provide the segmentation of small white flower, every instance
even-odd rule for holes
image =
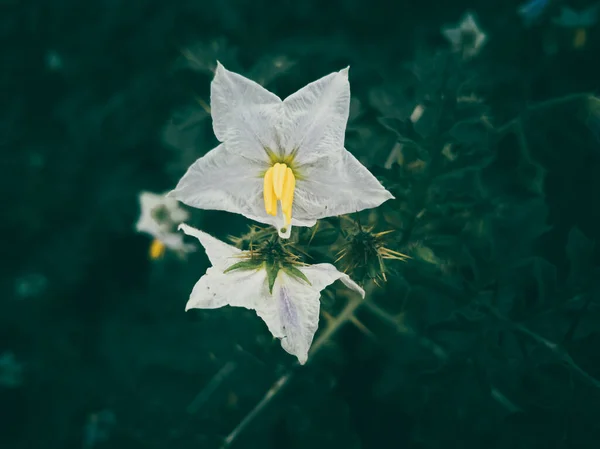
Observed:
[[[468,59],[477,55],[487,40],[486,34],[482,32],[477,23],[473,13],[467,12],[463,17],[460,23],[456,26],[444,26],[441,31],[450,43],[455,51],[462,53],[464,59]]]
[[[350,93],[347,69],[326,76],[310,84],[283,100],[251,80],[227,70],[219,63],[211,87],[211,110],[214,132],[221,144],[194,163],[169,195],[192,207],[221,210],[241,214],[255,221],[276,226],[280,237],[289,238],[292,225],[312,227],[319,218],[346,214],[377,206],[393,197],[359,161],[344,148],[344,134],[349,113]]]
[[[559,17],[553,19],[553,23],[558,26],[569,28],[589,28],[595,25],[598,19],[598,12],[600,8],[600,4],[595,4],[582,11],[576,11],[568,7],[563,6],[561,9],[561,13]]]
[[[162,256],[166,248],[185,253],[196,249],[193,245],[184,244],[182,235],[176,232],[177,225],[189,218],[189,213],[183,209],[175,199],[168,198],[163,194],[156,194],[149,192],[141,192],[139,196],[140,208],[140,216],[136,226],[137,231],[151,235],[154,239],[150,249],[150,258],[156,259]]]
[[[296,356],[302,365],[306,362],[309,349],[318,326],[320,304],[319,300],[321,290],[339,279],[348,287],[364,296],[365,291],[345,274],[340,272],[332,264],[300,265],[293,266],[283,265],[279,270],[272,270],[266,261],[256,260],[252,261],[250,252],[240,250],[188,225],[182,224],[178,228],[189,235],[196,237],[203,246],[212,265],[195,285],[186,306],[186,310],[193,308],[208,309],[219,308],[227,305],[252,309],[264,320],[273,336],[281,340],[282,347],[289,353]]]
[[[598,19],[598,12],[600,7],[600,3],[597,3],[581,11],[576,11],[568,7],[561,7],[561,15],[557,18],[553,19],[553,23],[558,26],[571,29],[574,29],[574,33],[572,42],[572,46],[576,49],[581,49],[587,44],[587,30],[591,27],[595,25]]]

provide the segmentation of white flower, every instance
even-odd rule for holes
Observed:
[[[182,235],[176,232],[176,226],[183,221],[189,218],[189,213],[179,206],[177,201],[164,195],[147,192],[141,192],[139,196],[140,208],[140,216],[136,226],[137,231],[151,235],[154,239],[150,248],[150,257],[156,259],[162,256],[166,248],[185,253],[196,249],[193,245],[184,244]]]
[[[317,219],[350,213],[377,206],[393,197],[360,162],[344,149],[344,134],[349,113],[350,93],[347,69],[326,76],[310,84],[283,100],[249,79],[227,70],[219,63],[211,87],[211,110],[214,132],[221,144],[194,163],[169,195],[192,207],[222,210],[241,214],[255,221],[276,226],[281,238],[289,238],[292,225],[313,227]]]
[[[487,40],[486,34],[482,32],[477,23],[475,17],[472,12],[466,12],[460,23],[456,27],[448,26],[444,26],[441,31],[453,47],[454,51],[461,52],[464,58],[467,59],[474,57],[479,53],[482,47]]]
[[[558,26],[566,28],[570,28],[575,30],[572,42],[573,47],[576,49],[581,49],[586,45],[587,39],[587,29],[595,25],[598,19],[598,12],[600,8],[600,4],[597,3],[581,11],[576,11],[568,7],[561,7],[561,15],[557,18],[553,19],[553,23]]]
[[[577,11],[565,6],[561,7],[561,15],[557,18],[553,19],[553,23],[559,26],[569,28],[589,28],[595,25],[598,19],[598,12],[600,8],[600,4],[595,4],[582,11]]]
[[[192,308],[209,309],[222,307],[227,305],[252,309],[264,320],[273,336],[281,339],[282,347],[289,353],[296,356],[302,365],[306,362],[309,349],[318,326],[320,304],[319,300],[321,290],[339,279],[348,287],[365,296],[365,291],[345,274],[340,272],[331,264],[283,266],[278,270],[270,269],[267,262],[259,260],[252,261],[250,252],[240,250],[188,225],[182,224],[178,228],[189,235],[196,237],[203,246],[212,265],[195,285],[186,306],[186,311]]]

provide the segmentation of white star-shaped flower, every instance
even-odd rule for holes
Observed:
[[[577,11],[565,6],[561,7],[561,13],[559,17],[553,19],[553,23],[559,26],[569,28],[589,28],[595,25],[598,19],[598,13],[600,9],[600,3],[597,3],[581,11]]]
[[[364,296],[365,291],[345,274],[338,271],[333,265],[325,263],[313,265],[289,265],[283,264],[274,270],[272,264],[265,260],[255,259],[249,251],[243,251],[188,225],[182,224],[178,227],[189,235],[196,237],[203,246],[212,265],[195,285],[186,306],[186,310],[193,308],[208,309],[219,308],[227,305],[252,309],[263,319],[272,335],[280,340],[284,350],[297,357],[301,365],[307,361],[309,349],[318,326],[320,303],[320,291],[337,280],[341,280],[346,286]]]
[[[192,251],[196,248],[192,245],[184,244],[182,235],[176,231],[177,225],[189,218],[189,213],[181,207],[175,199],[168,198],[163,194],[156,194],[144,191],[139,194],[140,210],[140,216],[136,225],[136,231],[149,234],[154,238],[150,248],[150,257],[156,259],[162,256],[166,248],[184,253]]]
[[[487,40],[486,34],[482,32],[477,23],[473,13],[467,11],[458,26],[443,26],[441,32],[451,44],[454,50],[461,53],[464,59],[470,59],[477,55]]]
[[[169,195],[192,207],[221,210],[241,214],[255,221],[276,226],[280,237],[289,238],[292,226],[313,226],[319,218],[346,214],[377,206],[393,197],[359,161],[344,148],[344,134],[349,113],[350,93],[347,69],[326,76],[306,86],[284,100],[243,76],[229,71],[219,63],[211,87],[211,111],[215,135],[221,144],[194,163]]]

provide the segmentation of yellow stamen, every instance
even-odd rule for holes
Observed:
[[[264,178],[263,192],[266,212],[270,215],[277,216],[277,202],[279,199],[281,206],[281,210],[285,217],[286,226],[288,227],[291,221],[293,200],[296,180],[293,171],[284,163],[277,163],[266,171]]]
[[[291,168],[287,167],[286,170],[282,193],[280,200],[281,202],[282,211],[286,219],[286,226],[290,226],[289,225],[291,221],[293,200],[294,196],[295,186],[295,177]]]
[[[266,171],[264,178],[264,189],[263,193],[266,212],[270,215],[275,216],[277,215],[277,200],[273,186],[273,182],[274,172],[275,167],[271,167]]]
[[[276,163],[273,168],[274,168],[273,177],[273,186],[275,194],[277,199],[281,199],[282,192],[285,179],[286,172],[286,168],[287,168],[286,164],[280,163]]]
[[[585,28],[579,28],[575,30],[575,32],[573,40],[573,46],[575,49],[579,49],[585,46],[587,39],[587,32]]]
[[[149,256],[152,260],[156,260],[160,258],[164,255],[166,248],[166,246],[160,240],[156,239],[154,239],[151,244],[150,247],[149,252]]]

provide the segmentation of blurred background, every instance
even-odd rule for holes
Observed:
[[[590,0],[421,2],[370,0],[295,1],[233,0],[130,1],[2,0],[0,4],[1,61],[0,174],[2,189],[2,271],[0,283],[0,448],[397,448],[597,448],[600,435],[600,263],[597,244],[600,229],[600,45],[597,4]],[[318,344],[305,367],[298,367],[253,311],[237,308],[183,311],[193,285],[209,265],[202,249],[186,255],[173,251],[151,253],[153,237],[136,231],[142,192],[164,193],[174,187],[189,165],[216,145],[210,118],[210,82],[217,62],[258,82],[283,98],[315,79],[350,65],[352,104],[345,145],[397,197],[377,209],[346,218],[326,220],[315,235],[298,234],[299,245],[322,261],[334,262],[342,250],[346,256],[335,264],[368,288],[367,301],[356,304],[341,288],[324,291]],[[247,234],[249,221],[229,213],[189,210],[190,224],[223,239]],[[456,43],[451,37],[469,10],[485,40],[478,46],[469,28]],[[362,257],[361,232],[375,238],[369,257]],[[385,248],[411,256],[404,261],[386,259]],[[385,239],[372,236],[392,229]]]

